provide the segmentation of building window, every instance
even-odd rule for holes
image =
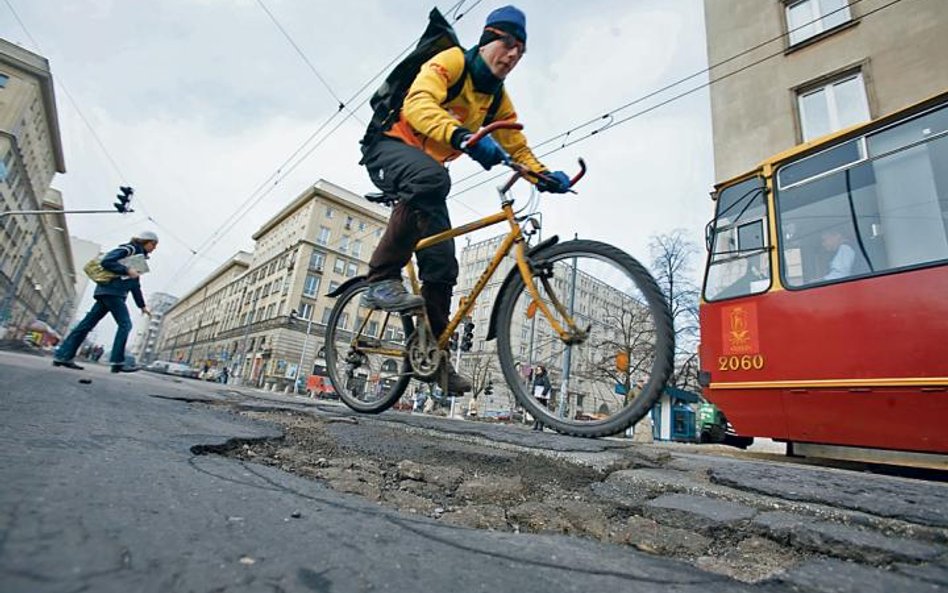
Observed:
[[[339,287],[340,283],[336,281],[330,281],[329,290],[328,292],[331,293],[335,292]]]
[[[328,324],[329,318],[333,308],[327,307],[325,308],[324,308],[321,320],[322,325],[323,324]]]
[[[352,216],[348,216],[346,217],[345,228],[347,230],[351,230],[353,225],[354,220]]]
[[[330,238],[330,228],[323,226],[321,226],[316,242],[321,245],[328,245]]]
[[[304,296],[312,297],[316,296],[319,288],[320,280],[318,276],[311,275],[307,275],[304,283],[303,292]]]
[[[349,248],[350,236],[348,235],[343,235],[338,249],[342,253],[347,253]]]
[[[358,274],[358,267],[356,263],[348,262],[346,270],[346,276],[351,278]]]
[[[352,242],[351,255],[357,258],[361,256],[362,244],[362,240],[356,240]]]
[[[848,0],[802,0],[788,3],[786,7],[789,42],[791,46],[850,21],[851,17],[848,5]]]
[[[309,265],[309,269],[316,271],[322,271],[325,263],[325,254],[318,251],[314,251],[310,258]]]
[[[327,207],[325,213],[325,218],[329,219],[333,219],[334,211],[331,207]]]
[[[309,303],[300,302],[298,311],[299,311],[298,315],[301,319],[310,320],[312,316],[314,309],[313,305]]]
[[[4,74],[0,73],[0,88],[5,88],[6,85],[8,80],[9,80],[9,76],[8,76]]]
[[[812,139],[870,119],[869,108],[862,73],[854,73],[820,87],[800,92],[798,96],[798,103],[803,141],[807,141]]]

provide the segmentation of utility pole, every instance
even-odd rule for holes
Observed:
[[[308,319],[306,332],[305,334],[296,375],[296,385],[298,386],[303,367],[305,355],[311,330],[313,316],[315,312],[315,308],[313,308]],[[299,317],[297,313],[294,309],[291,313],[291,316],[295,319]],[[294,394],[296,390],[294,389]]]
[[[192,356],[195,344],[198,338],[201,328],[207,304],[207,294],[208,286],[205,284],[202,300],[202,309],[197,321],[197,327],[191,341],[188,352],[187,358],[187,362],[189,366],[192,364]]]
[[[243,356],[241,362],[241,372],[240,379],[242,385],[246,385],[246,375],[250,373],[252,369],[252,361],[247,370],[247,373],[244,373],[244,367],[247,363],[246,359],[248,355],[249,335],[259,295],[256,295],[253,299],[250,309],[247,315],[243,340]],[[245,292],[250,289],[249,287],[245,288]]]
[[[571,354],[572,346],[567,344],[563,357],[563,377],[561,385],[561,392],[558,403],[557,415],[561,418],[565,417],[566,411],[565,401],[569,396],[569,383],[571,368]],[[568,312],[571,319],[574,316],[578,259],[574,257],[571,274],[570,299]],[[574,235],[574,239],[578,238],[578,235]]]

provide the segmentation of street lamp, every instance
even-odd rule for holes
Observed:
[[[300,358],[297,369],[296,378],[296,383],[298,386],[301,373],[303,368],[304,360],[312,325],[313,312],[311,311],[308,319],[306,332],[304,338]],[[291,312],[291,317],[295,320],[300,318],[299,314],[294,308]]]

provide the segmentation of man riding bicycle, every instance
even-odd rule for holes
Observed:
[[[387,195],[398,199],[385,231],[370,260],[369,287],[362,304],[392,312],[403,312],[425,306],[433,335],[440,335],[449,323],[451,297],[459,273],[453,238],[417,252],[419,278],[423,283],[421,296],[410,294],[402,283],[401,270],[410,260],[419,239],[451,229],[446,199],[452,185],[445,163],[465,153],[486,169],[510,159],[543,176],[534,181],[540,191],[559,193],[569,191],[570,179],[563,171],[551,172],[533,155],[522,132],[508,129],[495,131],[496,140],[488,135],[471,146],[466,142],[487,118],[516,122],[516,110],[501,84],[526,53],[525,14],[511,5],[490,12],[478,45],[466,51],[456,46],[440,52],[422,66],[405,97],[397,122],[376,140],[363,145],[363,161],[374,184]],[[456,394],[471,390],[472,383],[449,366],[448,391]],[[458,94],[449,100],[449,89],[455,88],[462,83]]]

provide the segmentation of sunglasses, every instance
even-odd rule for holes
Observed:
[[[487,27],[488,30],[496,34],[507,50],[513,49],[517,49],[519,55],[525,54],[526,50],[525,43],[519,40],[512,35],[504,31],[491,27]]]

